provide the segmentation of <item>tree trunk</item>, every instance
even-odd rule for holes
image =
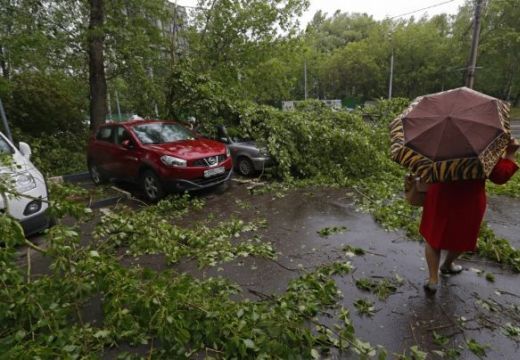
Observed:
[[[0,45],[0,70],[2,71],[2,75],[5,79],[9,80],[10,76],[9,67],[6,57],[7,51],[4,47]]]
[[[105,36],[103,28],[104,22],[104,0],[89,0],[90,4],[90,18],[88,44],[89,58],[89,64],[90,102],[90,129],[93,130],[99,125],[105,122],[107,107],[106,99],[107,95],[107,88],[104,64],[104,40]]]

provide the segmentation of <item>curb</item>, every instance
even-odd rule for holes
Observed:
[[[115,186],[111,186],[111,189],[115,191],[120,193],[122,195],[115,196],[97,201],[91,204],[90,204],[89,208],[93,209],[97,209],[110,206],[118,203],[125,200],[129,200],[132,198],[132,194]]]
[[[69,183],[73,183],[82,181],[87,180],[90,178],[90,174],[87,172],[82,172],[80,173],[67,174],[65,175],[51,177],[47,179],[51,182],[58,183],[68,182]]]
[[[97,209],[114,205],[120,202],[121,201],[129,199],[125,196],[115,196],[117,197],[113,197],[105,199],[100,200],[93,203],[88,207],[91,209]]]

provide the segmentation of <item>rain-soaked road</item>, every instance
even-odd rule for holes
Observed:
[[[336,279],[343,294],[341,305],[350,309],[357,336],[373,345],[380,344],[392,352],[401,353],[415,343],[426,350],[442,349],[433,342],[433,332],[450,337],[449,347],[463,346],[461,359],[477,358],[464,345],[471,339],[488,346],[488,359],[517,359],[518,342],[506,336],[501,328],[507,322],[520,327],[520,287],[517,275],[506,268],[475,258],[460,262],[465,270],[459,275],[443,279],[436,297],[426,297],[421,286],[426,276],[422,244],[408,239],[399,232],[387,232],[374,222],[371,216],[357,211],[352,196],[347,189],[307,189],[290,191],[279,196],[271,194],[251,195],[245,185],[234,183],[226,192],[205,194],[206,205],[202,211],[194,211],[183,220],[187,223],[205,219],[210,213],[215,215],[215,221],[233,216],[245,220],[266,218],[268,226],[259,232],[263,239],[271,241],[279,253],[277,262],[256,258],[246,258],[212,268],[200,270],[191,262],[176,265],[176,269],[186,271],[197,277],[224,276],[233,280],[243,287],[245,296],[254,298],[253,293],[278,293],[284,291],[289,280],[298,276],[302,268],[309,269],[338,260],[350,260],[356,269],[353,273]],[[492,227],[516,246],[520,246],[520,201],[507,198],[491,199],[487,217]],[[405,280],[397,292],[384,301],[356,288],[354,280],[366,277],[374,279],[397,276]],[[124,260],[129,264],[138,264],[158,271],[167,267],[164,257],[151,255]],[[367,298],[375,302],[376,312],[373,317],[359,316],[352,303],[361,298]],[[347,231],[324,238],[316,232],[328,226],[346,226]],[[370,252],[362,256],[349,256],[342,250],[345,245],[358,246]],[[89,309],[91,320],[101,321],[101,310],[99,304],[93,304]],[[34,255],[33,271],[44,271],[45,263]],[[484,273],[493,273],[497,280],[493,283],[486,280]],[[349,356],[335,354],[339,358],[349,358]],[[84,233],[93,225],[87,224]],[[330,322],[335,319],[323,319]]]

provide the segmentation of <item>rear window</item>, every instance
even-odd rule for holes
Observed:
[[[13,150],[11,146],[5,141],[3,137],[0,136],[0,154],[12,154],[13,152]]]
[[[113,142],[113,128],[111,127],[104,127],[99,129],[96,135],[96,139],[101,141],[112,142]]]
[[[190,140],[195,139],[195,134],[182,126],[177,124],[167,123],[147,123],[149,124],[135,125],[132,130],[143,144],[160,144],[174,142],[184,140]]]

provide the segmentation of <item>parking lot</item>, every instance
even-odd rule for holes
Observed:
[[[494,359],[511,359],[518,345],[514,339],[505,336],[501,328],[506,323],[518,323],[520,316],[518,306],[517,275],[507,269],[475,257],[460,261],[465,270],[459,277],[443,278],[440,290],[435,298],[426,298],[421,286],[426,275],[422,244],[408,239],[402,233],[385,231],[368,215],[358,211],[355,206],[354,195],[347,189],[308,188],[253,195],[250,190],[250,182],[232,181],[231,187],[216,192],[208,191],[195,196],[205,201],[204,209],[192,211],[179,220],[179,224],[187,227],[202,223],[211,225],[232,218],[248,221],[262,221],[266,225],[258,229],[256,235],[271,242],[278,254],[276,260],[252,257],[238,258],[229,263],[200,269],[193,259],[173,265],[175,270],[188,273],[197,278],[221,276],[236,282],[242,289],[242,296],[260,301],[265,295],[283,293],[289,280],[319,266],[337,261],[351,261],[355,269],[352,274],[335,279],[343,294],[340,306],[350,309],[357,336],[373,344],[379,344],[396,353],[401,353],[415,343],[425,350],[441,349],[434,342],[433,333],[449,336],[451,346],[464,345],[470,338],[489,345],[488,356]],[[506,237],[517,248],[520,244],[520,228],[516,220],[520,214],[519,202],[506,198],[492,198],[486,218],[498,235]],[[383,300],[357,287],[355,282],[360,279],[387,279],[398,283],[396,292]],[[121,262],[127,266],[138,266],[160,271],[170,268],[165,255],[159,253],[135,257],[123,255]],[[85,320],[99,325],[104,320],[100,301],[93,301],[85,310]],[[359,299],[369,299],[375,304],[374,315],[369,317],[357,313],[353,303]],[[33,252],[32,257],[32,275],[36,277],[47,271],[48,260]],[[92,221],[81,225],[82,243],[89,243],[92,230],[99,218],[99,209]],[[135,209],[144,206],[141,200],[121,200]],[[335,227],[343,230],[326,236],[320,235],[320,230]],[[345,249],[346,245],[364,249],[364,255],[357,255]],[[120,348],[106,352],[107,359],[116,356]],[[487,281],[483,274],[494,273],[495,282]],[[472,354],[465,350],[461,358],[471,358]],[[22,249],[19,257],[22,264],[26,259]],[[333,323],[335,317],[332,313],[330,318],[322,321]],[[36,243],[43,244],[42,238],[33,238]],[[140,348],[130,349],[139,353]]]

